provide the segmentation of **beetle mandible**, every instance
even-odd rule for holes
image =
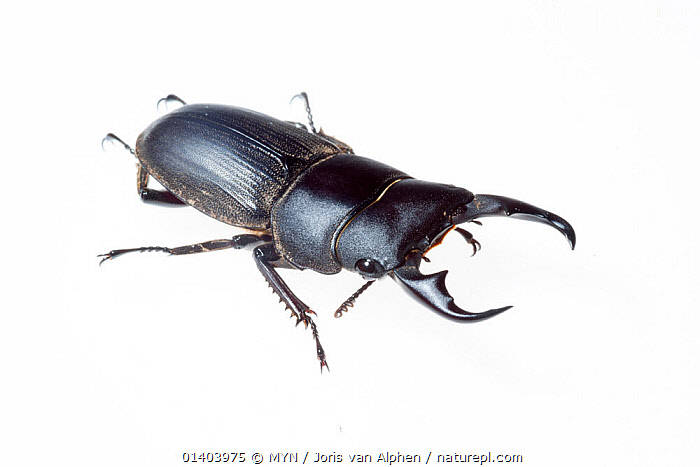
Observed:
[[[294,294],[278,274],[275,268],[308,269],[325,274],[335,274],[344,269],[359,273],[367,282],[339,308],[335,315],[339,317],[374,280],[389,276],[402,286],[407,293],[432,310],[454,321],[480,321],[501,313],[511,306],[475,313],[459,308],[445,286],[446,271],[425,275],[418,270],[429,249],[439,244],[448,232],[455,230],[471,245],[474,255],[481,245],[468,231],[456,226],[487,216],[516,216],[548,224],[562,233],[574,249],[575,233],[571,225],[561,217],[532,205],[506,197],[473,193],[455,186],[418,180],[399,170],[371,159],[355,155],[352,147],[315,129],[306,93],[295,96],[305,102],[309,125],[282,121],[257,112],[231,106],[208,104],[189,105],[176,96],[170,95],[158,102],[179,102],[183,106],[166,114],[147,127],[137,139],[135,150],[110,132],[103,141],[119,142],[138,159],[137,185],[142,202],[164,205],[188,205],[222,222],[252,231],[229,239],[216,240],[178,247],[147,247],[113,250],[103,256],[101,263],[129,252],[158,251],[179,255],[226,249],[251,248],[258,269],[299,323],[311,328],[321,369],[328,366],[311,309]],[[148,180],[152,175],[166,190],[148,189]]]

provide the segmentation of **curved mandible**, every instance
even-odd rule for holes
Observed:
[[[458,224],[471,221],[478,218],[492,216],[506,216],[543,223],[556,229],[565,236],[571,248],[574,249],[576,242],[576,236],[573,227],[562,217],[533,205],[514,199],[502,196],[483,194],[477,194],[471,202],[453,214],[453,223]]]
[[[420,251],[412,251],[407,257],[403,266],[394,270],[391,274],[392,278],[398,283],[415,299],[432,310],[450,319],[457,321],[481,321],[497,315],[511,308],[511,306],[488,310],[481,313],[475,313],[467,311],[457,306],[446,288],[445,280],[448,270],[428,275],[422,274],[418,269],[421,259]]]

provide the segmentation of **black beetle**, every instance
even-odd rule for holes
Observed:
[[[139,160],[137,179],[139,194],[144,202],[169,205],[189,205],[222,222],[255,232],[176,248],[150,247],[115,250],[103,255],[103,261],[134,251],[160,251],[179,255],[233,248],[250,247],[259,270],[296,319],[312,329],[322,370],[327,364],[316,326],[310,315],[315,313],[293,293],[274,268],[310,269],[325,274],[335,274],[344,269],[356,272],[369,281],[338,308],[337,317],[375,280],[389,275],[422,304],[448,318],[459,321],[477,321],[487,319],[507,310],[510,306],[477,313],[468,312],[457,306],[445,287],[446,271],[424,276],[419,270],[420,263],[429,249],[439,244],[447,233],[454,229],[463,236],[476,252],[480,245],[468,231],[455,226],[487,216],[519,216],[551,225],[565,235],[573,250],[576,236],[571,225],[561,217],[521,201],[495,195],[475,195],[463,188],[418,180],[390,166],[354,154],[350,146],[315,129],[305,93],[301,93],[308,115],[310,129],[303,124],[281,121],[254,111],[223,105],[188,105],[173,94],[158,102],[180,102],[183,106],[159,118],[140,134],[134,150],[111,133],[102,141],[117,141],[134,154]],[[149,175],[165,186],[166,192],[147,188]]]

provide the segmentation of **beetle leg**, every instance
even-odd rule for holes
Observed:
[[[168,105],[172,102],[178,102],[183,105],[187,105],[186,102],[177,96],[173,94],[170,94],[164,98],[160,99],[157,103],[157,109],[160,110],[160,107],[161,103],[165,103],[166,109],[167,110]]]
[[[303,322],[306,327],[310,326],[316,345],[317,355],[322,373],[324,365],[328,370],[325,352],[320,343],[319,336],[316,325],[309,315],[315,313],[295,295],[275,270],[275,267],[282,267],[281,258],[275,249],[273,243],[266,243],[255,248],[253,254],[256,263],[260,271],[270,286],[297,319],[297,325]]]
[[[102,140],[101,145],[103,150],[105,150],[105,142],[109,142],[113,144],[116,142],[122,145],[124,149],[125,149],[135,156],[136,154],[133,148],[132,148],[126,143],[121,139],[112,133],[108,133]]]
[[[224,239],[208,241],[195,244],[171,248],[169,247],[144,247],[127,249],[113,250],[105,254],[97,255],[102,258],[100,265],[104,262],[115,258],[127,253],[136,252],[149,252],[153,251],[160,252],[164,252],[173,255],[182,255],[221,250],[231,248],[238,249],[242,249],[250,245],[270,241],[271,237],[266,234],[260,235],[244,234],[234,236],[232,239]]]
[[[324,138],[334,144],[343,152],[347,154],[354,154],[353,149],[347,144],[339,140],[324,133],[323,129],[317,130],[314,125],[309,102],[308,96],[306,92],[302,92],[292,97],[290,104],[294,102],[298,98],[303,100],[308,119],[311,132]],[[290,122],[291,123],[298,127],[306,129],[306,126],[300,123]]]
[[[169,206],[183,206],[186,204],[168,191],[154,190],[147,187],[149,175],[145,168],[140,164],[138,164],[137,177],[137,187],[139,195],[143,202],[147,203],[164,205]],[[108,133],[103,139],[101,144],[103,149],[106,142],[114,143],[117,142],[133,155],[136,156],[136,151],[121,139],[112,133]]]
[[[314,125],[310,107],[309,102],[308,96],[306,92],[302,92],[292,97],[290,104],[298,98],[302,99],[305,105],[305,108],[311,130],[314,134],[318,133]]]
[[[186,204],[170,192],[166,190],[157,190],[149,188],[147,186],[149,178],[149,174],[143,165],[139,164],[137,174],[137,189],[140,197],[143,202],[149,204],[155,204],[165,206],[185,206]]]

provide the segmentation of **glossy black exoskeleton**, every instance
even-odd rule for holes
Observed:
[[[454,229],[463,236],[476,252],[480,245],[468,231],[456,226],[486,216],[518,216],[550,225],[564,234],[573,250],[576,235],[570,224],[561,217],[521,201],[495,195],[476,195],[465,189],[449,185],[418,180],[401,171],[377,161],[356,155],[348,145],[314,128],[306,94],[302,93],[309,117],[310,130],[301,124],[281,121],[254,111],[223,105],[187,105],[174,95],[164,98],[165,103],[179,101],[183,106],[159,118],[140,134],[134,150],[110,133],[104,141],[119,141],[138,158],[138,190],[143,202],[171,205],[188,205],[222,222],[252,231],[229,239],[210,241],[176,248],[149,247],[114,250],[104,256],[103,261],[134,251],[160,251],[178,255],[233,248],[251,247],[257,267],[297,321],[311,327],[322,370],[327,364],[316,326],[310,315],[315,313],[289,289],[274,268],[310,269],[325,274],[335,274],[345,269],[358,273],[369,281],[335,312],[339,317],[374,280],[389,275],[422,304],[448,318],[458,321],[478,321],[492,317],[510,308],[505,307],[474,314],[457,306],[445,287],[446,271],[424,276],[418,268],[428,249],[439,244],[447,233]],[[164,192],[147,187],[149,175],[166,187]]]

